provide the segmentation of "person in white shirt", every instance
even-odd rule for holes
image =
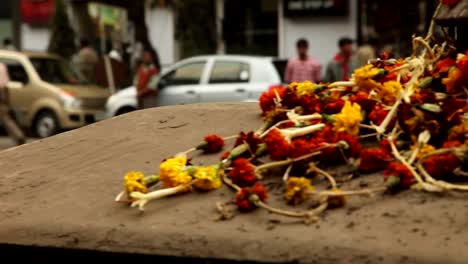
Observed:
[[[9,75],[6,66],[2,63],[0,63],[0,122],[6,130],[9,136],[13,138],[17,144],[17,145],[21,145],[25,143],[25,138],[24,134],[15,121],[11,116],[9,94],[8,90],[7,85],[9,81]]]

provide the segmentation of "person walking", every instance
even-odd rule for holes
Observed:
[[[99,59],[97,54],[95,50],[91,47],[89,41],[86,39],[82,39],[80,43],[80,49],[77,56],[77,60],[78,68],[81,74],[86,80],[87,82],[91,83],[95,83],[95,69]]]
[[[135,82],[137,89],[137,100],[139,109],[155,107],[156,105],[157,87],[150,87],[149,85],[152,78],[160,72],[159,68],[155,66],[153,53],[149,50],[145,50],[143,53],[143,60],[141,65],[139,66]]]
[[[309,44],[306,39],[299,39],[296,44],[298,56],[290,59],[288,61],[285,72],[285,81],[290,83],[291,82],[301,82],[305,81],[318,82],[321,80],[321,66],[319,62],[314,58],[308,55]]]
[[[354,42],[351,38],[343,37],[338,42],[339,51],[334,57],[327,65],[324,81],[328,82],[345,81],[349,79],[354,69],[352,62],[351,64],[351,59],[353,55],[353,48]]]
[[[8,72],[6,66],[2,63],[0,63],[0,122],[6,130],[9,136],[13,138],[17,145],[21,145],[26,142],[24,134],[15,121],[11,116],[10,100],[7,85],[9,81],[9,77]]]

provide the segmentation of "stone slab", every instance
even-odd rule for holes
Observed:
[[[329,263],[468,263],[468,211],[467,194],[451,193],[438,195],[408,191],[394,196],[381,196],[351,199],[345,208],[327,212],[320,222],[305,226],[301,221],[281,217],[259,210],[250,214],[240,214],[229,221],[213,221],[216,216],[215,201],[229,201],[234,195],[228,188],[205,194],[195,193],[150,203],[144,214],[113,202],[113,198],[121,189],[122,176],[129,170],[141,170],[147,173],[156,172],[160,160],[191,147],[207,134],[212,133],[228,136],[241,131],[256,130],[261,124],[257,104],[239,103],[207,104],[166,107],[135,112],[20,147],[0,152],[0,244],[53,247],[170,256],[266,262]],[[351,184],[373,184],[381,181],[381,175],[369,175]],[[194,156],[194,164],[216,162],[217,156]],[[273,194],[269,202],[281,205],[281,196]]]

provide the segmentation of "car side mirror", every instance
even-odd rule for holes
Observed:
[[[24,83],[23,82],[15,81],[10,81],[7,83],[7,87],[10,89],[20,89],[24,87]]]

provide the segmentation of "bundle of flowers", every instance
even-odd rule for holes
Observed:
[[[236,192],[232,202],[242,212],[249,212],[259,208],[283,215],[314,220],[325,210],[344,206],[349,195],[394,194],[407,189],[434,192],[442,192],[452,190],[468,190],[468,185],[463,184],[468,154],[468,67],[468,55],[456,54],[447,41],[440,45],[433,42],[432,26],[427,38],[415,37],[413,41],[414,55],[404,59],[396,59],[385,53],[356,70],[349,81],[330,83],[314,83],[310,82],[292,83],[285,87],[274,87],[262,94],[259,99],[264,125],[262,129],[225,138],[214,135],[207,136],[203,142],[196,147],[166,160],[161,163],[158,175],[145,177],[141,172],[129,172],[124,179],[125,190],[117,196],[116,201],[124,200],[141,209],[150,201],[163,197],[186,193],[193,190],[208,191],[220,188],[223,182]],[[372,177],[381,177],[381,186],[369,189],[347,190],[341,189],[327,168],[342,164],[362,174],[381,172]],[[310,200],[317,203],[312,210],[303,211],[274,208],[268,204],[268,190],[263,182],[265,177],[282,177],[285,204],[294,206]],[[220,152],[228,139],[235,139],[232,150],[222,153],[220,164],[203,167],[191,165],[187,156],[194,151],[200,150],[206,153]],[[221,203],[216,206],[226,219],[226,203]],[[361,142],[375,139],[373,147],[362,147]],[[329,187],[320,189],[313,182],[325,181]]]

